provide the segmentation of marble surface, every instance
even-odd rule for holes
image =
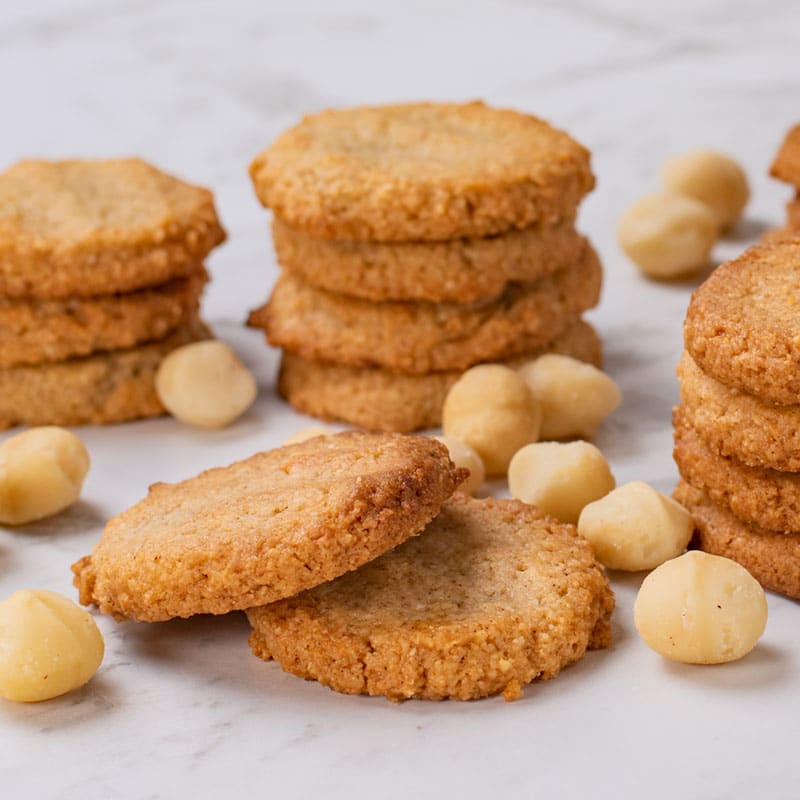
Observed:
[[[715,251],[720,260],[736,254],[768,224],[778,224],[788,192],[764,175],[784,130],[800,116],[800,7],[796,3],[676,0],[667,5],[618,0],[455,2],[340,0],[336,2],[213,2],[66,0],[4,5],[0,18],[1,167],[27,156],[138,154],[214,190],[231,240],[209,260],[214,279],[206,298],[206,315],[257,371],[263,387],[259,401],[247,416],[225,432],[196,432],[168,419],[81,431],[94,461],[81,503],[58,518],[19,530],[0,530],[0,597],[27,586],[73,593],[68,566],[95,543],[105,519],[141,497],[150,481],[179,479],[277,443],[310,421],[289,411],[272,393],[277,356],[241,324],[247,309],[264,299],[276,273],[263,211],[254,199],[245,171],[250,158],[303,112],[334,105],[422,98],[487,100],[536,112],[564,126],[592,149],[599,187],[585,204],[579,222],[601,251],[607,273],[603,303],[591,316],[606,340],[608,370],[622,385],[626,399],[599,439],[619,482],[641,478],[669,492],[677,476],[671,459],[670,409],[678,394],[673,369],[681,348],[680,327],[692,284],[658,285],[640,279],[615,245],[615,219],[631,199],[657,187],[657,166],[668,155],[701,145],[728,151],[747,167],[754,191],[746,222]],[[98,619],[107,643],[107,657],[95,680],[78,692],[38,706],[0,702],[0,775],[4,796],[29,798],[318,797],[578,797],[723,798],[752,796],[767,784],[772,798],[796,797],[797,768],[793,757],[800,648],[797,605],[771,594],[769,628],[755,652],[738,664],[699,669],[665,662],[642,645],[633,628],[630,609],[642,576],[612,576],[618,600],[613,650],[593,654],[552,682],[530,687],[520,702],[404,703],[337,695],[251,657],[242,615],[147,626]]]

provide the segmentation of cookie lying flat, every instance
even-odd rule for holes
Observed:
[[[503,692],[507,699],[517,699],[524,683],[554,677],[563,667],[580,659],[589,647],[608,647],[613,596],[602,567],[595,561],[588,543],[570,526],[561,524],[530,506],[513,500],[475,499],[457,493],[421,535],[353,573],[292,598],[246,612],[253,627],[250,642],[255,654],[264,659],[274,658],[286,672],[317,680],[341,693],[383,695],[393,699],[473,699]]]
[[[105,424],[164,414],[164,409],[155,392],[154,383],[157,368],[166,354],[179,346],[211,337],[209,330],[196,319],[162,340],[135,347],[59,362],[11,367],[0,369],[0,429],[21,425],[63,425]]]
[[[736,561],[748,570],[765,588],[796,599],[800,599],[800,533],[780,533],[768,531],[741,521],[729,510],[712,502],[705,493],[683,481],[675,488],[674,497],[691,512],[695,520],[696,530],[693,542],[696,547],[710,553],[726,557]]]
[[[800,405],[778,405],[762,401],[750,394],[725,386],[702,372],[688,354],[684,353],[677,369],[680,382],[681,407],[686,420],[697,432],[712,450],[752,466],[792,472],[800,471]]]
[[[428,103],[329,110],[308,117],[286,132],[252,162],[250,173],[259,200],[285,221],[315,237],[365,241],[439,240],[489,235],[542,222],[551,223],[571,213],[594,184],[588,151],[568,136],[540,119],[514,111],[494,109],[477,102],[462,105]]]
[[[131,291],[193,274],[210,250],[225,239],[209,191],[181,181],[136,158],[101,161],[22,161],[0,175],[0,296],[57,300]]]
[[[278,261],[286,269],[316,288],[376,301],[395,300],[414,300],[467,303],[500,295],[510,282],[531,282],[568,267],[583,257],[587,241],[575,231],[573,218],[551,225],[537,225],[489,237],[451,240],[440,242],[410,242],[382,243],[318,239],[290,226],[276,217],[273,221],[273,239]]]
[[[800,189],[800,123],[791,128],[787,134],[770,168],[770,174],[774,177],[794,185]]]
[[[498,298],[468,305],[413,302],[392,302],[376,303],[317,290],[285,272],[279,277],[268,304],[251,313],[248,324],[266,329],[269,344],[281,347],[306,359],[365,367],[378,367],[415,374],[446,370],[461,370],[481,361],[504,360],[545,345],[567,327],[580,313],[596,304],[600,294],[601,268],[595,252],[589,249],[587,258],[566,270],[532,284],[513,284]]]
[[[278,387],[281,394],[298,410],[320,418],[343,420],[367,429],[405,432],[436,427],[441,424],[442,407],[448,390],[463,372],[457,370],[416,375],[397,373],[377,368],[355,367],[305,360],[288,352],[283,352]],[[560,353],[600,366],[602,355],[600,339],[588,323],[577,321],[543,349],[534,349],[508,364],[512,366],[539,356],[544,352]]]
[[[220,614],[284,598],[350,571],[418,533],[435,515],[466,474],[453,466],[444,447],[426,438],[351,432],[312,440],[258,454],[229,466],[210,470],[181,483],[152,485],[146,498],[110,521],[93,552],[72,567],[82,603],[94,603],[104,612],[140,621],[157,621],[203,613]]]

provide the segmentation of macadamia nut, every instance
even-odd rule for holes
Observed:
[[[621,247],[645,274],[656,279],[668,279],[700,270],[708,265],[712,248],[717,238],[718,229],[716,219],[710,210],[702,203],[692,198],[677,194],[664,193],[646,196],[635,202],[620,218],[618,226],[618,236]]]
[[[584,440],[565,444],[550,442],[531,444],[518,451],[511,461],[508,472],[509,491],[514,498],[533,505],[564,522],[573,523],[577,521],[584,506],[604,496],[614,488],[615,480],[607,462],[598,448]]]
[[[44,590],[22,590],[16,592],[0,604],[0,695],[10,700],[25,702],[43,701],[58,696],[84,685],[93,676],[103,659],[104,645],[102,636],[90,614],[60,594]]]
[[[443,431],[445,436],[458,438],[475,449],[480,456],[489,475],[505,474],[513,454],[525,445],[538,439],[541,421],[541,409],[525,382],[513,369],[497,364],[485,364],[468,369],[450,389],[443,406]]]
[[[209,340],[185,345],[169,353],[160,364],[155,381],[158,397],[169,413],[183,422],[200,427],[219,428],[229,424],[243,413],[253,402],[257,393],[257,386],[254,377],[238,358],[232,348],[222,341]]]
[[[690,513],[673,499],[660,493],[644,482],[632,482],[619,487],[600,499],[585,506],[578,519],[578,531],[589,540],[596,557],[608,568],[631,571],[651,569],[677,556],[686,549],[694,529],[694,522]]]
[[[591,365],[567,356],[555,354],[546,354],[519,368],[519,372],[540,404],[542,411],[540,439],[545,440],[576,438],[591,439],[600,423],[618,407],[621,401],[621,393],[616,383],[602,371]]]
[[[461,440],[451,436],[438,436],[434,438],[446,446],[453,462],[457,467],[469,469],[470,476],[459,486],[459,490],[468,494],[474,494],[481,486],[485,479],[485,469],[482,459],[475,449]]]
[[[717,152],[698,150],[674,157],[664,164],[661,171],[662,183],[667,190],[693,198],[704,204],[712,213],[720,230],[728,229],[738,221],[749,198],[749,189],[746,175],[740,166],[731,158]]]
[[[6,440],[0,445],[0,524],[18,525],[49,517],[73,504],[79,497],[90,463],[89,455],[80,439],[68,430],[50,426],[29,429]]]
[[[643,581],[634,605],[634,624],[647,645],[664,657],[679,662],[702,664],[723,663],[741,658],[753,648],[765,629],[767,618],[767,602],[762,587],[742,566],[729,559],[696,551],[691,551],[658,567]]]
[[[297,444],[319,436],[333,435],[337,432],[333,429],[322,426],[310,426],[297,431],[289,436],[283,441],[283,445]]]

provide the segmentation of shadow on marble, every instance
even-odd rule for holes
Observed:
[[[759,219],[745,218],[738,222],[736,226],[730,231],[725,233],[722,238],[722,241],[730,243],[748,245],[761,238],[768,230],[780,226],[780,221],[770,221]]]
[[[93,529],[102,528],[107,520],[107,516],[100,506],[84,500],[79,500],[67,509],[49,518],[10,528],[2,529],[11,533],[43,539],[51,536],[58,537],[82,534]]]

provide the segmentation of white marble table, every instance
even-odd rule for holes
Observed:
[[[241,326],[246,310],[264,299],[276,273],[263,214],[245,175],[249,158],[303,112],[325,106],[419,98],[486,100],[534,111],[564,126],[592,148],[599,184],[581,214],[581,227],[595,240],[608,270],[603,304],[591,315],[606,339],[608,369],[623,386],[626,400],[599,441],[621,482],[642,478],[669,492],[677,476],[671,459],[670,409],[678,394],[672,370],[681,349],[680,328],[691,285],[654,285],[638,277],[614,244],[615,219],[629,200],[656,186],[657,165],[667,155],[700,145],[727,150],[748,168],[755,196],[737,238],[717,248],[721,259],[735,254],[768,223],[778,223],[787,191],[765,178],[766,167],[786,127],[800,117],[800,6],[792,2],[735,3],[676,0],[663,10],[629,0],[458,2],[340,0],[336,2],[49,1],[5,5],[0,13],[0,166],[26,156],[139,154],[181,175],[214,187],[231,240],[210,259],[214,279],[204,307],[219,334],[233,342],[260,375],[263,391],[253,411],[226,432],[201,432],[164,420],[82,431],[94,462],[81,504],[56,519],[20,531],[0,530],[0,598],[22,587],[44,587],[71,594],[69,565],[95,543],[105,519],[141,497],[152,480],[176,480],[274,444],[309,421],[289,411],[271,392],[277,356]],[[342,696],[285,674],[249,655],[246,620],[239,615],[147,626],[98,619],[107,641],[107,657],[97,677],[83,690],[48,703],[29,706],[0,702],[0,784],[3,798],[322,797],[746,797],[768,790],[772,798],[797,797],[796,745],[800,611],[794,603],[771,595],[769,628],[755,652],[739,663],[698,669],[667,663],[646,649],[634,632],[630,610],[641,577],[613,576],[618,606],[613,650],[592,654],[554,681],[530,687],[520,702],[406,703]]]

